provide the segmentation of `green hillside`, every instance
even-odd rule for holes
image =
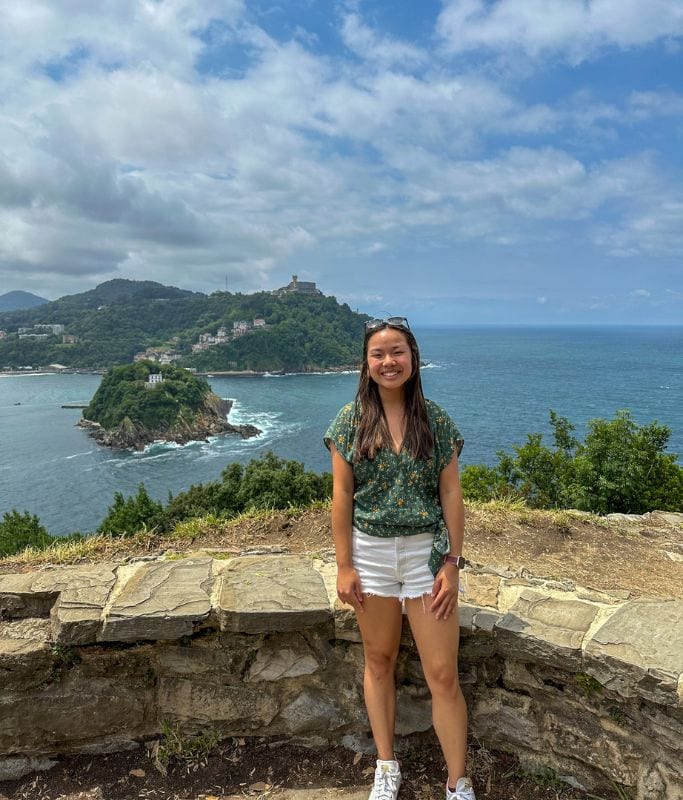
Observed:
[[[127,418],[141,423],[147,428],[171,427],[181,415],[190,419],[200,410],[211,391],[205,380],[196,378],[186,370],[167,365],[161,366],[144,361],[133,364],[115,367],[103,379],[89,405],[83,412],[84,418],[98,423],[105,428],[114,428]],[[149,376],[153,371],[163,374],[163,381],[150,390],[146,385]]]
[[[210,295],[190,292],[148,281],[113,280],[88,292],[64,297],[35,309],[0,314],[0,327],[9,333],[0,343],[0,367],[43,366],[53,363],[82,368],[104,368],[132,361],[135,354],[152,347],[172,350],[182,358],[176,364],[206,370],[275,370],[302,371],[337,367],[357,363],[360,355],[364,316],[337,302],[335,298],[318,295],[257,293],[248,295],[217,292]],[[64,342],[62,333],[44,338],[19,338],[17,329],[48,324],[64,325],[63,334],[77,339]],[[228,331],[228,341],[211,346],[202,352],[192,354],[192,345],[198,343],[200,333],[215,336],[221,326]],[[252,325],[254,318],[265,319],[265,328],[252,328],[243,336],[232,339],[233,323],[242,320]]]

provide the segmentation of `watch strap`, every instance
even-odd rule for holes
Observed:
[[[443,561],[444,564],[448,563],[453,565],[457,567],[458,569],[462,569],[466,564],[465,558],[461,555],[456,557],[457,556],[445,555]]]

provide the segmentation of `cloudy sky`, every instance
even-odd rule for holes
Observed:
[[[53,299],[116,277],[149,279],[198,291],[250,291],[281,286],[295,273],[358,309],[375,314],[405,314],[419,324],[521,323],[683,323],[683,0],[122,0],[3,0],[0,33],[0,293],[19,288]]]

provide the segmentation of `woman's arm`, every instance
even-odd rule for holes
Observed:
[[[353,566],[352,555],[352,535],[354,478],[352,466],[339,454],[334,445],[330,444],[332,459],[333,491],[331,520],[337,567],[337,593],[340,600],[353,606],[358,611],[362,611],[363,598],[359,578]]]
[[[449,553],[454,556],[462,555],[465,515],[463,498],[459,478],[457,454],[454,453],[452,459],[439,475],[439,493],[444,521],[448,530],[451,548]],[[459,579],[459,569],[451,564],[445,564],[436,576],[432,593],[433,599],[431,608],[435,613],[437,619],[449,617],[456,610]]]

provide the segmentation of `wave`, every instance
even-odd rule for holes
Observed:
[[[24,372],[22,373],[4,373],[0,374],[0,378],[26,377],[32,377],[45,376],[49,375],[52,376],[58,373],[46,372]]]
[[[67,460],[70,460],[79,457],[87,455],[89,455],[95,451],[92,450],[88,450],[90,451],[87,451],[70,455],[64,457],[66,461]]]
[[[261,376],[265,378],[302,377],[311,376],[333,376],[351,374],[357,374],[361,371],[358,369],[350,369],[346,370],[335,370],[317,371],[271,373],[267,372]]]

